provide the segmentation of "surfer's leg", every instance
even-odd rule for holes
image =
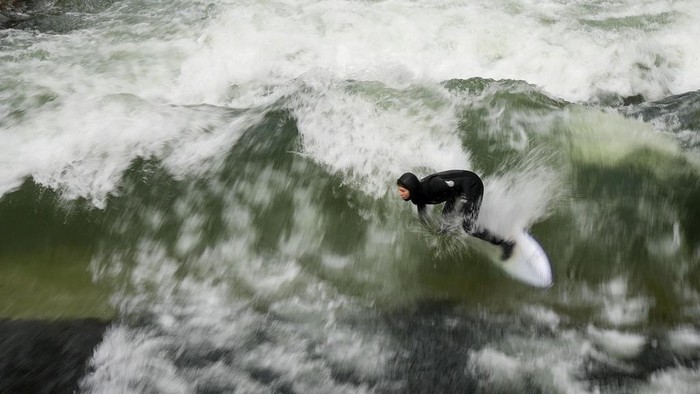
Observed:
[[[461,211],[461,203],[458,197],[457,198],[449,199],[444,203],[444,205],[442,212],[442,220],[440,224],[440,232],[445,233],[450,233],[455,229],[456,219],[458,218],[457,213]]]
[[[462,218],[462,226],[467,234],[472,234],[479,212],[484,191],[483,183],[481,181],[479,177],[467,177],[462,180],[461,184],[462,194],[459,199]]]
[[[476,228],[475,224],[479,213],[484,190],[483,183],[479,180],[465,181],[462,187],[465,193],[461,200],[463,203],[461,207],[463,217],[463,221],[462,225],[466,233],[478,238],[499,246],[503,249],[503,253],[501,257],[504,260],[511,256],[515,245],[514,241],[509,241],[497,236],[484,228]]]
[[[504,239],[492,233],[485,228],[476,228],[475,225],[476,220],[481,201],[472,202],[468,200],[463,206],[463,220],[462,225],[466,233],[495,245],[500,246],[503,250],[501,258],[504,260],[509,258],[512,254],[515,243]]]
[[[462,217],[462,226],[466,233],[470,234],[474,231],[480,208],[483,192],[483,187],[479,184],[475,185],[463,185],[464,194],[459,197],[459,206]]]
[[[448,199],[445,203],[442,212],[443,216],[446,217],[452,214],[455,208],[455,199]]]
[[[479,229],[470,233],[470,235],[488,242],[501,247],[503,252],[501,258],[501,259],[505,260],[509,258],[512,254],[515,246],[515,242],[504,239],[492,233],[488,230],[484,228]]]
[[[462,226],[464,230],[467,234],[472,234],[474,229],[474,225],[476,221],[479,209],[480,201],[473,201],[466,198],[467,197],[462,197],[461,201],[462,219]]]

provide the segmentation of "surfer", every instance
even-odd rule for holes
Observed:
[[[484,188],[483,183],[479,176],[473,172],[464,170],[450,170],[429,175],[419,180],[415,174],[409,172],[405,173],[398,178],[397,183],[399,195],[404,201],[409,201],[416,205],[421,222],[425,224],[428,218],[426,204],[445,204],[443,208],[443,217],[448,217],[456,211],[462,215],[462,227],[466,233],[501,247],[503,251],[501,258],[505,260],[511,256],[515,243],[501,238],[493,234],[485,228],[476,228],[475,224],[480,209]]]

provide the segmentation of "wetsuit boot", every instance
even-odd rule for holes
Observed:
[[[513,250],[515,246],[515,241],[506,240],[495,235],[486,229],[482,229],[469,233],[475,237],[481,239],[498,246],[502,247],[502,252],[501,259],[506,260],[512,256]]]

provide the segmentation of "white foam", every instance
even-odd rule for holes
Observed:
[[[204,111],[182,107],[178,108],[146,102],[132,96],[114,95],[87,101],[77,97],[70,97],[54,108],[45,110],[22,123],[4,130],[4,142],[0,147],[0,157],[4,158],[0,178],[0,194],[8,192],[18,185],[25,176],[32,176],[36,182],[63,192],[67,199],[86,198],[99,207],[104,207],[109,195],[115,193],[124,172],[136,158],[158,157],[162,159],[175,176],[206,171],[212,164],[212,159],[218,158],[230,148],[246,125],[260,117],[256,114],[244,115],[233,123],[225,124],[229,119],[213,110]]]
[[[565,334],[551,339],[546,342],[536,339],[517,336],[508,337],[498,343],[477,351],[470,352],[469,359],[468,373],[472,373],[479,377],[479,385],[480,391],[492,392],[522,392],[523,382],[529,382],[544,391],[551,392],[583,393],[588,392],[576,377],[576,372],[581,355],[586,350],[577,334]]]
[[[177,74],[183,54],[190,51],[195,41],[184,38],[196,24],[170,12],[192,12],[191,18],[197,19],[197,6],[175,6],[169,10],[162,4],[149,4],[150,12],[141,9],[131,15],[127,6],[118,7],[90,16],[92,26],[88,29],[71,31],[65,34],[50,34],[14,32],[3,38],[0,66],[0,85],[12,94],[0,96],[0,114],[11,115],[0,122],[0,195],[16,189],[26,177],[32,177],[39,183],[62,191],[67,199],[86,198],[99,207],[104,207],[107,196],[115,192],[122,174],[134,158],[156,156],[194,144],[204,149],[197,134],[208,128],[217,129],[217,121],[191,110],[160,105],[172,90],[172,80]],[[205,151],[190,157],[204,160],[210,157]],[[150,23],[139,23],[142,14],[150,15]],[[172,161],[182,161],[174,155]],[[161,31],[167,25],[168,33]]]
[[[575,2],[396,2],[277,1],[243,2],[213,1],[211,13],[203,13],[204,3],[180,11],[187,2],[176,2],[164,13],[159,3],[119,4],[95,28],[53,35],[14,33],[3,37],[0,84],[12,80],[10,96],[1,96],[0,116],[25,112],[2,122],[0,152],[0,195],[16,188],[26,176],[64,192],[67,198],[86,198],[102,208],[119,186],[122,175],[136,157],[158,157],[178,179],[220,169],[217,165],[245,128],[260,121],[261,112],[238,115],[181,105],[206,103],[266,109],[282,97],[298,120],[302,153],[373,197],[384,197],[398,175],[408,169],[424,173],[451,168],[472,169],[468,147],[459,135],[456,108],[462,103],[435,85],[450,78],[481,77],[523,79],[562,99],[588,101],[603,90],[622,95],[641,93],[651,99],[700,87],[698,7],[691,1],[600,4],[592,9]],[[229,383],[243,391],[265,391],[271,388],[249,377],[247,367],[269,368],[302,392],[371,391],[334,381],[330,366],[337,362],[363,377],[380,377],[388,359],[380,333],[361,333],[341,321],[343,313],[356,313],[361,300],[342,295],[331,280],[316,278],[301,262],[311,250],[329,272],[357,264],[346,280],[373,286],[369,299],[400,287],[392,265],[376,261],[399,261],[410,252],[392,227],[396,222],[373,220],[364,245],[348,256],[320,247],[322,214],[298,184],[290,197],[294,210],[292,229],[269,254],[255,251],[255,214],[272,203],[271,191],[290,190],[290,178],[269,169],[238,181],[232,191],[212,179],[208,192],[224,201],[222,239],[207,245],[201,233],[206,221],[195,212],[201,203],[194,192],[173,212],[144,212],[144,220],[154,231],[168,225],[170,213],[184,221],[173,249],[145,235],[136,244],[93,265],[95,277],[124,285],[112,297],[121,312],[156,316],[151,332],[116,325],[110,330],[91,363],[95,370],[83,383],[87,390],[99,392],[192,392],[200,379]],[[520,338],[521,352],[487,348],[472,355],[476,365],[496,378],[490,384],[515,385],[534,376],[546,389],[582,392],[570,371],[575,365],[560,360],[576,360],[581,339],[545,342]],[[546,214],[551,189],[558,180],[536,159],[518,170],[485,179],[487,196],[480,221],[506,232],[505,219],[524,227]],[[614,325],[635,324],[645,319],[651,301],[628,293],[626,279],[618,279],[590,292],[603,308],[601,317]],[[632,147],[662,149],[673,146],[654,139],[634,145],[640,135],[630,135],[622,146],[607,146],[614,127],[583,139],[599,141],[583,160],[620,160]],[[672,23],[653,29],[591,27],[586,21],[670,12]],[[177,366],[178,353],[214,347],[240,357],[231,364],[216,362],[201,369]],[[677,346],[695,347],[695,334],[682,331],[672,336]],[[559,321],[548,311],[534,312],[554,327]],[[636,339],[624,336],[623,352],[635,348]],[[660,373],[653,382],[664,387],[675,387]],[[261,331],[272,339],[261,343],[250,340]],[[595,123],[623,124],[603,115]],[[379,82],[354,86],[348,79]],[[602,332],[601,343],[618,334]],[[502,205],[518,210],[503,213]]]
[[[557,96],[571,100],[587,100],[601,92],[613,92],[624,96],[640,93],[652,99],[696,89],[700,86],[700,74],[694,66],[700,53],[693,39],[700,34],[698,8],[689,0],[669,4],[653,1],[633,5],[601,4],[591,8],[577,3],[545,2],[524,4],[479,2],[436,3],[424,0],[415,2],[313,2],[295,3],[276,1],[263,6],[256,3],[230,4],[220,7],[222,11],[199,40],[201,48],[184,63],[180,84],[185,95],[216,103],[227,95],[227,87],[252,83],[282,84],[316,69],[336,79],[354,79],[404,83],[413,80],[436,81],[477,76],[499,79],[521,79],[540,86]],[[625,23],[625,18],[640,18],[637,24]],[[653,22],[653,18],[670,22]]]
[[[554,311],[548,308],[542,306],[538,306],[532,305],[524,308],[523,312],[531,317],[536,321],[543,324],[547,325],[550,329],[554,330],[558,328],[562,320],[562,317]]]
[[[632,333],[625,333],[613,330],[601,330],[590,326],[586,329],[590,339],[607,354],[615,358],[624,360],[632,358],[639,355],[647,341],[644,336]]]
[[[103,207],[107,196],[115,191],[122,172],[136,155],[161,155],[174,146],[166,160],[194,169],[232,144],[226,132],[200,139],[185,132],[199,127],[189,119],[194,114],[156,107],[153,102],[202,103],[253,107],[266,106],[316,83],[294,112],[299,118],[305,153],[362,185],[363,190],[378,196],[387,186],[377,179],[390,179],[407,168],[470,168],[468,152],[461,152],[450,101],[435,105],[417,98],[392,103],[343,93],[342,80],[379,81],[404,95],[406,86],[427,85],[453,78],[485,77],[521,79],[537,85],[558,97],[586,101],[604,89],[623,95],[641,92],[650,98],[697,89],[700,84],[700,73],[695,65],[700,54],[692,34],[700,33],[699,12],[690,0],[668,4],[651,1],[629,8],[607,3],[590,9],[575,3],[550,2],[522,5],[486,2],[435,4],[431,2],[305,2],[233,3],[222,1],[205,10],[205,5],[153,4],[148,23],[143,22],[143,13],[126,5],[114,8],[91,29],[74,31],[61,36],[14,33],[7,36],[9,62],[1,62],[0,71],[21,95],[5,97],[0,113],[26,112],[26,119],[9,121],[3,128],[3,143],[0,149],[0,195],[14,189],[29,175],[43,184],[63,190],[68,198],[84,197]],[[588,22],[646,15],[669,19],[670,23],[651,21],[642,35],[638,27],[606,28]],[[112,97],[119,94],[132,95],[146,101],[117,105]],[[126,30],[119,18],[134,22]],[[599,154],[595,159],[610,160],[611,155]],[[42,105],[42,97],[57,97]]]
[[[171,361],[166,358],[160,352],[165,344],[170,342],[171,338],[154,336],[148,333],[123,327],[112,327],[107,331],[102,342],[97,348],[91,360],[90,365],[94,370],[80,382],[81,390],[92,393],[140,393],[146,391],[152,391],[174,393],[187,393],[192,392],[193,388],[187,380],[179,376]]]
[[[616,326],[621,326],[634,324],[642,322],[647,318],[648,312],[652,301],[643,296],[628,296],[628,282],[626,278],[621,277],[617,277],[601,287],[601,291],[604,296],[602,315],[608,322]]]
[[[566,287],[560,288],[556,298],[560,302],[570,308],[577,309],[594,307],[595,319],[599,319],[603,325],[614,327],[618,329],[630,328],[647,321],[649,311],[655,301],[644,294],[632,294],[628,284],[629,279],[624,276],[616,276],[605,282],[591,286],[584,284],[578,284],[574,287]]]
[[[700,331],[690,327],[680,327],[668,333],[671,350],[678,354],[685,355],[694,355],[700,353]]]
[[[504,175],[489,176],[484,179],[485,191],[478,220],[478,224],[502,236],[512,237],[522,230],[528,228],[537,221],[543,219],[550,213],[554,203],[563,196],[564,192],[559,174],[549,166],[546,161],[533,156],[517,167],[512,167]]]
[[[92,361],[96,371],[84,381],[84,388],[98,392],[115,391],[134,383],[159,388],[175,383],[174,392],[217,387],[263,392],[273,390],[276,384],[285,384],[301,392],[370,392],[367,384],[344,383],[335,379],[333,372],[339,368],[364,381],[372,382],[381,375],[390,356],[381,333],[361,331],[343,321],[342,316],[358,315],[360,302],[337,291],[332,282],[315,277],[313,270],[299,261],[316,255],[322,262],[325,256],[345,260],[350,257],[327,252],[321,245],[323,208],[313,201],[315,190],[293,182],[295,178],[268,167],[225,187],[213,176],[205,186],[195,182],[176,202],[167,222],[156,207],[142,207],[135,213],[152,226],[154,235],[165,226],[181,223],[173,248],[144,234],[133,248],[135,253],[128,256],[108,253],[101,261],[92,262],[97,277],[126,285],[115,294],[114,301],[121,313],[151,316],[155,319],[145,328],[141,339],[126,327],[116,328],[125,334],[108,340],[98,348],[99,355]],[[256,245],[258,230],[252,221],[256,214],[269,208],[283,192],[292,213],[289,231],[279,237],[278,247],[259,251]],[[223,227],[220,231],[221,239],[205,239],[203,228],[212,213],[203,202],[202,197],[221,199],[224,206]],[[151,364],[163,370],[144,377],[142,371],[133,371],[144,364]],[[114,349],[119,346],[140,358],[139,364],[124,358]],[[255,378],[250,371],[262,371],[274,377],[273,382]],[[117,227],[127,233],[129,223],[116,223]],[[208,359],[210,354],[223,357],[217,361]],[[227,171],[231,169],[214,167],[213,171]]]
[[[335,254],[328,255],[323,255],[322,262],[324,266],[334,270],[341,270],[349,267],[351,263],[351,259],[348,257]]]
[[[488,382],[493,385],[501,389],[509,388],[513,389],[518,386],[523,379],[524,371],[521,371],[524,367],[522,362],[514,357],[511,357],[501,352],[488,348],[481,351],[470,354],[470,362],[479,367],[476,368],[484,371],[488,371]]]
[[[441,97],[439,90],[411,91],[398,91],[377,86],[367,95],[352,93],[347,84],[318,85],[311,93],[301,94],[293,105],[302,141],[302,152],[327,167],[333,172],[342,174],[352,184],[374,197],[384,196],[388,189],[394,191],[394,180],[404,172],[419,169],[440,170],[470,168],[468,152],[463,149],[456,130],[456,118],[449,97]]]
[[[121,294],[119,304],[123,312],[151,314],[158,318],[141,331],[117,325],[113,328],[99,347],[91,363],[94,371],[83,380],[82,387],[90,392],[127,392],[153,389],[170,392],[192,392],[195,388],[226,387],[263,392],[271,390],[276,383],[289,383],[298,391],[343,392],[364,392],[369,390],[364,384],[355,385],[338,382],[333,377],[331,367],[341,367],[369,379],[381,373],[386,357],[381,336],[362,333],[337,321],[335,315],[354,307],[325,284],[300,278],[299,273],[287,269],[290,265],[276,264],[275,260],[262,262],[251,249],[233,251],[226,240],[195,259],[190,254],[185,270],[180,269],[185,263],[169,257],[166,249],[156,244],[143,245],[142,250],[136,257],[136,267],[127,271],[130,290]],[[233,278],[237,284],[250,278],[249,284],[259,291],[258,300],[266,297],[272,301],[268,312],[261,313],[250,308],[248,301],[237,299],[229,285],[232,280],[220,281],[221,277]],[[252,378],[250,371],[261,371],[270,373],[280,379],[272,382]],[[291,279],[299,282],[292,297],[285,293],[285,284]],[[219,362],[208,359],[210,353],[225,356]],[[268,340],[261,341],[256,337],[262,333]],[[282,277],[274,276],[279,267]],[[228,266],[221,261],[228,261],[236,266]],[[260,263],[252,264],[257,257]]]
[[[686,368],[674,368],[674,369],[657,372],[651,376],[649,385],[645,387],[640,388],[639,393],[663,393],[686,394],[696,394],[700,385],[700,372],[698,369]]]
[[[573,160],[600,165],[612,166],[629,157],[634,153],[649,150],[666,155],[671,158],[677,157],[681,155],[678,145],[670,136],[655,132],[650,124],[626,118],[616,113],[596,111],[580,108],[568,112],[567,120],[570,136],[565,147]],[[650,166],[650,170],[657,170],[654,166]]]

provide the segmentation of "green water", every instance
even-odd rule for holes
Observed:
[[[0,283],[0,316],[14,318],[45,318],[112,317],[114,312],[109,303],[110,291],[94,283],[88,266],[96,247],[102,231],[102,214],[83,203],[62,201],[56,192],[37,186],[28,180],[20,189],[3,197],[0,204]]]
[[[453,392],[694,392],[698,376],[700,299],[700,97],[696,65],[699,11],[693,1],[469,2],[391,1],[363,2],[58,0],[33,2],[26,14],[1,19],[9,28],[0,31],[0,318],[45,319],[96,317],[110,321],[80,386],[85,392]],[[506,237],[525,228],[542,245],[551,262],[555,285],[548,289],[535,289],[508,276],[463,238],[442,235],[419,224],[414,207],[396,196],[395,179],[406,170],[422,176],[447,169],[471,169],[482,176],[486,188],[479,223]]]
[[[600,311],[586,300],[574,302],[565,294],[595,288],[617,277],[628,278],[628,294],[650,300],[646,324],[674,324],[693,321],[692,300],[667,283],[676,283],[685,291],[698,291],[700,268],[697,263],[700,188],[696,169],[669,136],[657,134],[636,121],[550,99],[519,83],[476,80],[446,82],[452,94],[477,95],[471,105],[458,108],[462,142],[485,177],[539,180],[538,173],[554,174],[559,190],[549,190],[547,213],[528,226],[550,256],[556,285],[549,293],[533,289],[510,279],[480,255],[444,238],[437,241],[454,252],[440,253],[416,224],[411,208],[401,204],[390,193],[378,200],[364,194],[298,153],[301,145],[294,118],[284,111],[270,112],[261,123],[246,130],[221,164],[198,177],[174,178],[158,160],[137,160],[125,174],[119,192],[109,199],[106,209],[96,209],[82,201],[62,201],[61,194],[28,181],[17,191],[5,196],[0,204],[3,227],[3,314],[12,317],[47,316],[112,316],[109,296],[128,297],[129,292],[149,291],[150,286],[132,289],[133,271],[148,250],[160,250],[176,264],[175,276],[206,278],[216,272],[235,285],[232,297],[250,298],[263,305],[293,295],[306,280],[328,282],[337,292],[390,308],[424,298],[455,300],[496,310],[518,310],[522,298],[546,305],[578,322],[597,321]],[[276,271],[275,261],[296,260],[305,278],[294,281],[271,295],[258,294],[242,273],[249,259],[271,259],[262,269]],[[350,93],[379,98],[389,103],[396,99],[415,100],[441,108],[441,98],[418,88],[402,92],[352,82]],[[245,241],[241,254],[217,257],[225,261],[201,261],[211,249]],[[307,243],[290,255],[283,251],[289,242]],[[503,108],[494,134],[493,108]],[[236,223],[238,209],[244,209],[245,222]]]

